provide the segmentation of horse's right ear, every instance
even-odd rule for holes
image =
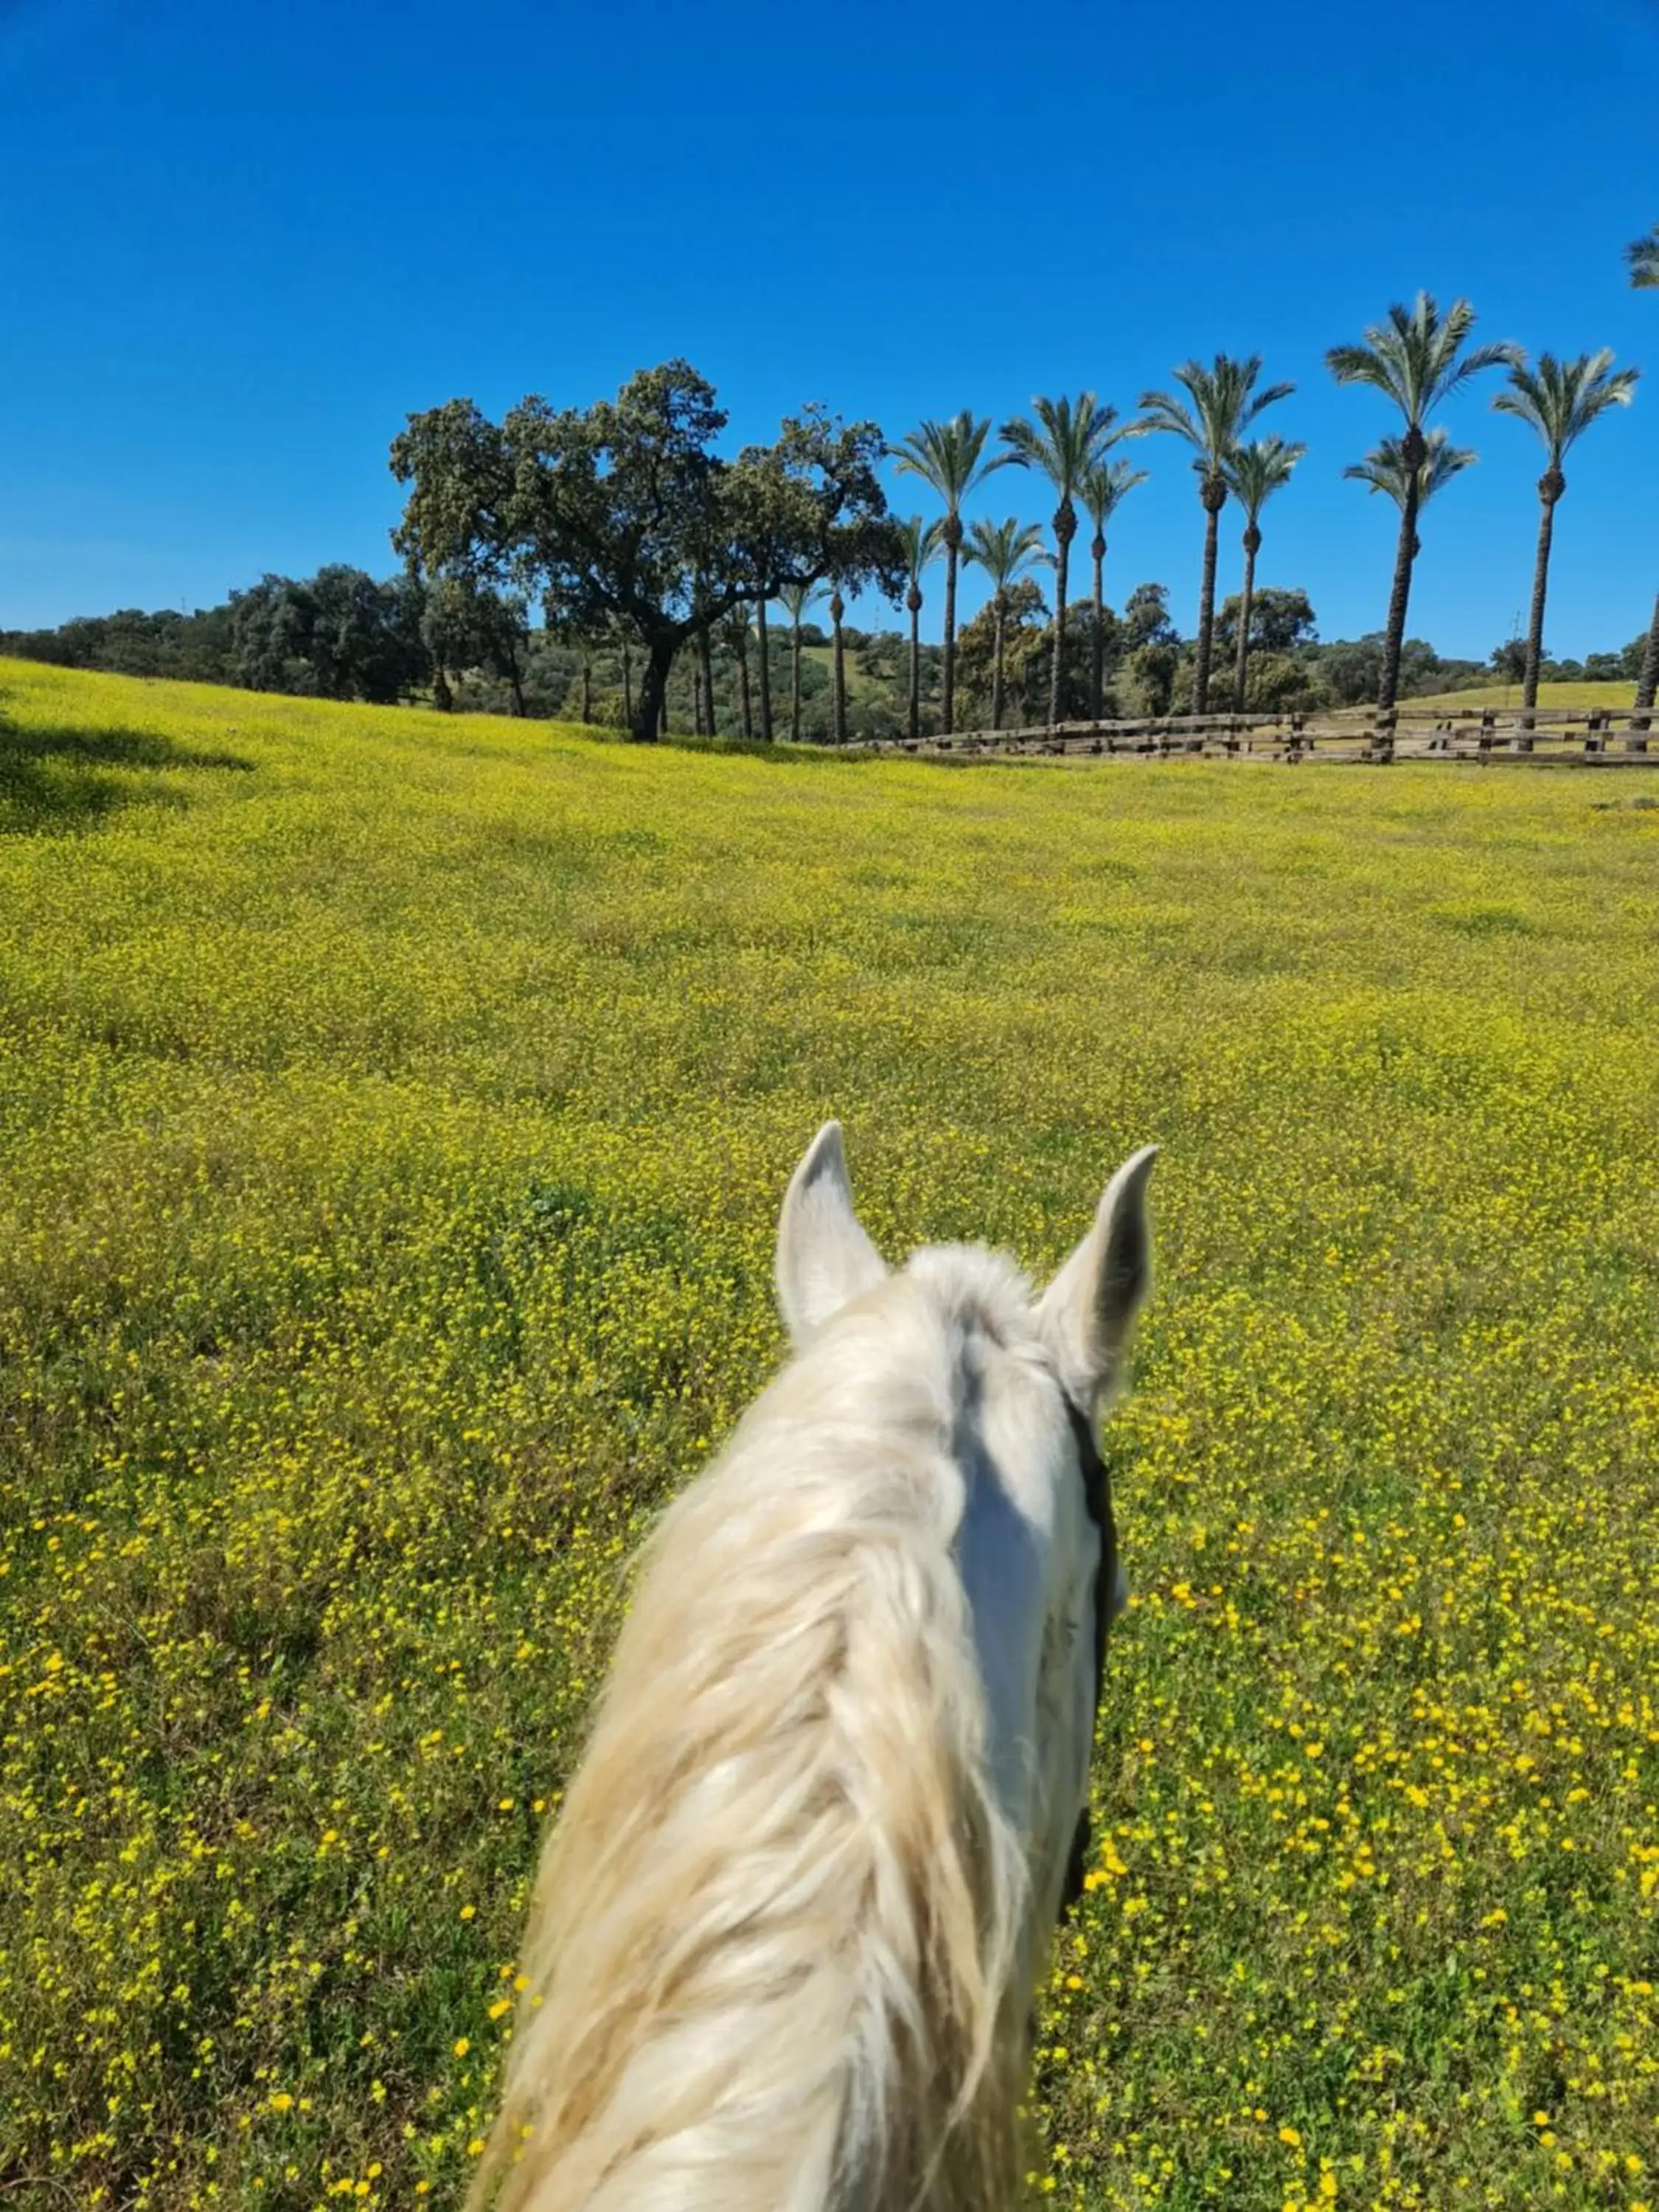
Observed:
[[[1111,1178],[1091,1227],[1045,1292],[1038,1309],[1039,1326],[1057,1357],[1064,1385],[1077,1404],[1090,1413],[1116,1384],[1134,1318],[1151,1286],[1151,1243],[1145,1192],[1159,1148],[1152,1145],[1135,1153]]]
[[[821,1127],[792,1177],[780,1216],[775,1270],[780,1310],[793,1341],[800,1347],[844,1304],[885,1279],[886,1267],[856,1217],[843,1155],[840,1123],[831,1121]]]

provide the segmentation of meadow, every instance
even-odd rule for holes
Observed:
[[[1544,681],[1539,685],[1539,709],[1601,710],[1623,714],[1633,705],[1636,687],[1632,681]],[[1496,683],[1401,701],[1399,710],[1403,718],[1424,713],[1461,713],[1490,707],[1511,711],[1519,710],[1522,695],[1520,684]]]
[[[0,2203],[39,2208],[457,2204],[490,2114],[537,1835],[576,1753],[646,1517],[700,1466],[780,1358],[770,1245],[786,1176],[821,1119],[842,1117],[862,1215],[890,1257],[921,1241],[984,1237],[1042,1273],[1070,1249],[1113,1165],[1155,1138],[1158,1285],[1107,1447],[1133,1601],[1113,1637],[1095,1778],[1097,1858],[1042,2009],[1032,2193],[1080,2208],[1644,2207],[1659,2201],[1659,817],[1644,777],[1420,765],[1293,775],[1249,763],[973,767],[629,746],[556,728],[0,666]]]

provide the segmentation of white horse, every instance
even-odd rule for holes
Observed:
[[[1026,2009],[1086,1841],[1087,1782],[1105,1625],[1125,1600],[1108,1492],[1091,1425],[1121,1375],[1129,1329],[1151,1278],[1145,1191],[1157,1148],[1140,1151],[1113,1176],[1089,1231],[1038,1302],[1010,1261],[975,1247],[924,1249],[890,1274],[855,1217],[836,1123],[823,1127],[791,1180],[779,1224],[776,1286],[796,1355],[744,1415],[726,1451],[667,1510],[653,1535],[586,1747],[542,1858],[522,1966],[528,1981],[509,2054],[504,2099],[473,2200],[531,2212],[1002,2212],[1018,2193],[1024,2154],[1017,2109],[1030,2064]]]

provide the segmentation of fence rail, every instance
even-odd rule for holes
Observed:
[[[857,740],[857,750],[926,754],[1156,757],[1252,757],[1297,764],[1366,762],[1378,764],[1411,758],[1490,762],[1509,758],[1592,766],[1659,764],[1659,709],[1479,709],[1457,713],[1413,712],[1408,704],[1391,714],[1262,714],[1147,717],[941,736]]]

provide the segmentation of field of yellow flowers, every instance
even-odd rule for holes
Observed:
[[[1034,2193],[1079,2208],[1645,2207],[1659,2191],[1659,811],[1643,773],[1134,763],[973,768],[631,749],[551,727],[303,703],[0,665],[0,2204],[35,2208],[456,2204],[489,2118],[537,1833],[577,1747],[644,1516],[696,1468],[779,1358],[769,1253],[784,1179],[818,1121],[840,1115],[865,1215],[884,1247],[983,1235],[1044,1271],[1071,1247],[1113,1164],[1156,1138],[1158,1286],[1109,1448],[1135,1600],[1113,1639],[1097,1782],[1097,1862],[1042,2019]]]

